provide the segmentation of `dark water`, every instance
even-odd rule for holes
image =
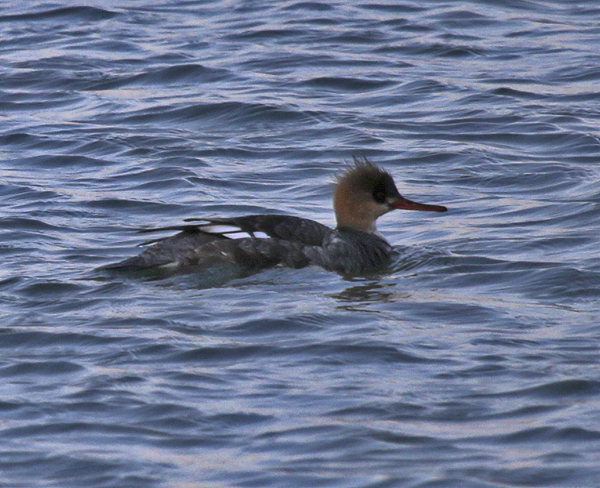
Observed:
[[[0,486],[5,487],[461,487],[595,487],[600,485],[600,272],[598,223],[600,219],[600,8],[596,1],[413,1],[370,3],[267,1],[214,2],[166,0],[162,2],[14,2],[0,9],[0,235],[0,312]],[[193,276],[154,281],[102,275],[94,269],[137,253],[145,237],[133,232],[140,227],[178,224],[183,218],[279,211],[334,223],[330,208],[331,180],[354,155],[366,156],[390,170],[406,196],[451,208],[443,215],[395,213],[383,218],[379,229],[399,248],[393,268],[384,276],[349,280],[318,269],[274,270],[212,286]]]

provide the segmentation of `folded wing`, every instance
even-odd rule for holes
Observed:
[[[181,232],[173,236],[153,240],[145,243],[151,245],[139,255],[106,267],[113,270],[129,270],[133,271],[159,267],[181,269],[233,262],[257,268],[273,266],[281,263],[287,266],[297,268],[310,264],[308,259],[302,251],[305,246],[321,246],[331,229],[315,221],[292,216],[272,215],[251,215],[227,219],[186,219],[186,222],[199,222],[195,224],[142,230],[143,233],[176,230]]]

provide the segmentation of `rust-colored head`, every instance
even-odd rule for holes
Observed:
[[[376,219],[392,210],[397,209],[444,212],[448,210],[445,206],[422,204],[409,200],[400,195],[390,174],[366,160],[355,161],[355,165],[338,178],[337,185],[334,196],[334,210],[339,228],[349,228],[369,232],[376,232]]]

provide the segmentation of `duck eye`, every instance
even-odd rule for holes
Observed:
[[[375,201],[380,204],[384,203],[386,199],[386,194],[384,190],[380,189],[375,189],[373,192],[372,196]]]

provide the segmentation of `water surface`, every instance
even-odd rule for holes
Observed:
[[[593,2],[406,1],[398,3],[264,2],[213,2],[165,0],[161,2],[18,3],[0,9],[1,210],[0,329],[0,467],[3,487],[462,487],[591,487],[600,484],[600,405],[598,299],[600,295],[599,220],[600,10]],[[196,275],[152,281],[98,273],[96,268],[138,253],[145,238],[135,229],[178,224],[185,218],[284,212],[334,224],[330,203],[332,182],[353,156],[366,157],[390,170],[406,197],[449,206],[448,214],[393,213],[381,220],[380,230],[398,249],[392,268],[380,276],[347,279],[318,269],[274,270],[211,284]]]

